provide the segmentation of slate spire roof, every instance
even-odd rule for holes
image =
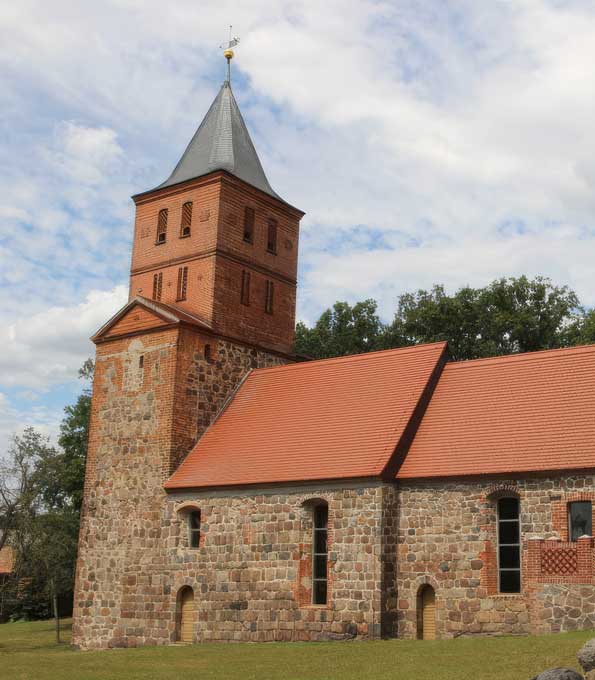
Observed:
[[[217,170],[224,170],[271,196],[280,199],[269,184],[232,91],[230,83],[227,79],[223,85],[170,177],[156,188],[160,189],[193,179]]]

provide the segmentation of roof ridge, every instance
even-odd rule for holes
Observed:
[[[508,361],[514,362],[529,361],[541,358],[545,355],[550,356],[554,355],[578,353],[586,353],[595,352],[595,344],[587,344],[568,347],[512,353],[511,354],[480,358],[468,360],[463,360],[448,362],[446,367],[450,370],[465,368],[480,363],[502,363]]]
[[[376,350],[368,352],[362,352],[357,354],[343,355],[335,357],[298,362],[276,366],[272,366],[254,369],[252,375],[273,371],[279,371],[285,369],[295,369],[302,367],[317,365],[324,363],[338,363],[348,361],[354,361],[368,359],[380,358],[380,355],[384,356],[390,353],[394,354],[415,351],[427,350],[439,346],[443,347],[447,346],[446,341],[439,341],[439,342],[419,344],[381,350]]]

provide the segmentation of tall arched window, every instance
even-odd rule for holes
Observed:
[[[312,603],[316,605],[325,605],[327,601],[328,559],[328,506],[325,502],[317,505],[313,509],[313,530],[312,571]]]
[[[498,505],[498,563],[499,591],[503,593],[518,593],[521,589],[521,551],[520,528],[520,503],[518,498],[512,497],[499,498]]]

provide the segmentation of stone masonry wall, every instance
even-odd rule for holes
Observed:
[[[399,636],[409,638],[417,637],[417,598],[421,585],[430,584],[436,592],[436,623],[438,637],[479,634],[518,634],[555,632],[595,627],[595,590],[592,564],[590,577],[579,583],[563,574],[545,579],[529,558],[529,551],[537,550],[533,538],[568,540],[566,522],[561,519],[568,502],[578,499],[595,501],[595,476],[575,475],[512,480],[406,482],[399,484],[398,540],[397,573]],[[520,497],[522,552],[521,558],[522,582],[520,594],[499,594],[497,582],[497,498],[512,493]]]
[[[229,641],[320,640],[380,637],[383,618],[381,590],[382,576],[382,511],[392,487],[351,484],[348,489],[329,485],[290,490],[279,488],[248,492],[229,491],[175,494],[163,499],[159,518],[150,514],[151,524],[131,538],[123,535],[123,557],[118,578],[120,610],[107,615],[104,627],[96,628],[91,611],[76,619],[76,643],[86,648],[172,643],[178,638],[179,598],[182,588],[191,587],[195,598],[194,641]],[[329,593],[327,606],[311,605],[312,514],[314,502],[327,501],[329,510]],[[189,509],[201,510],[201,547],[189,548],[187,518]],[[92,591],[98,592],[89,573],[84,570]],[[109,594],[103,603],[110,608]]]
[[[132,338],[114,339],[98,344],[91,415],[90,435],[75,591],[73,635],[76,643],[84,647],[104,646],[115,639],[124,639],[130,604],[128,590],[130,574],[139,579],[136,597],[146,598],[146,612],[158,612],[163,603],[154,602],[145,594],[143,574],[169,537],[171,528],[164,523],[165,496],[163,483],[220,409],[250,368],[274,365],[283,362],[279,357],[247,347],[223,341],[181,327],[157,331]],[[205,358],[206,345],[210,346],[210,359]]]

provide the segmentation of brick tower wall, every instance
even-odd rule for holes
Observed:
[[[137,198],[129,299],[139,295],[150,299],[153,294],[153,278],[155,274],[162,274],[161,301],[175,305],[201,318],[219,334],[256,344],[279,352],[290,353],[292,349],[295,321],[295,302],[300,220],[302,213],[225,173],[217,172],[181,186],[162,190]],[[187,201],[193,204],[190,236],[181,233],[182,208]],[[159,211],[168,210],[166,240],[161,244],[156,242]],[[188,267],[188,279],[185,299],[178,299],[178,271],[180,267]],[[245,208],[253,210],[254,218],[252,241],[244,240]],[[266,250],[269,221],[277,224],[276,252]],[[241,301],[243,271],[250,272],[250,300],[248,306]],[[267,281],[273,284],[273,314],[267,313],[265,306]]]

